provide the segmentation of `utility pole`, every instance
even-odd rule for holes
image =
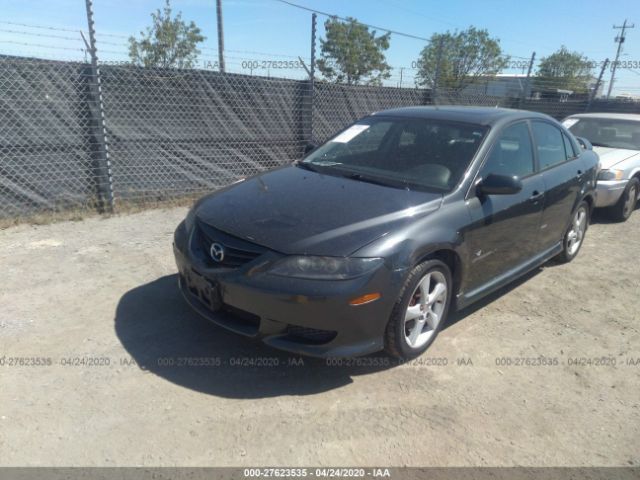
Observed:
[[[525,100],[528,94],[530,94],[530,79],[533,67],[535,60],[536,52],[535,54],[535,50],[532,54],[528,68],[527,75],[525,80],[525,84],[523,86],[520,99],[520,107],[522,104]]]
[[[602,81],[603,76],[607,66],[609,63],[609,59],[607,58],[604,62],[601,69],[599,76],[595,85],[592,93],[589,97],[589,99],[585,110],[586,112],[590,111],[592,102],[597,94],[599,88]]]
[[[622,45],[625,40],[625,32],[627,28],[634,28],[635,24],[627,25],[627,20],[626,18],[622,26],[613,26],[614,29],[621,29],[621,34],[615,37],[614,41],[618,44],[616,56],[612,67],[612,71],[611,78],[607,95],[607,100],[610,97],[614,83],[616,69],[618,64],[620,54],[622,49]]]
[[[224,36],[223,31],[222,8],[222,0],[216,0],[217,18],[218,49],[219,63],[219,68],[221,73],[225,73],[224,50]]]
[[[402,88],[403,77],[403,73],[404,67],[400,67],[400,73],[399,88]]]

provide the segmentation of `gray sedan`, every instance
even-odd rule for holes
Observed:
[[[590,141],[600,158],[600,169],[597,186],[596,207],[607,209],[610,217],[619,221],[626,221],[635,209],[640,193],[640,114],[589,113],[573,115],[565,119],[562,123],[576,136],[585,138]]]

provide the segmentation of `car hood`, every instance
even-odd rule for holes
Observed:
[[[288,166],[261,174],[225,188],[202,199],[196,206],[196,215],[198,219],[222,231],[286,254],[302,254],[336,256],[347,256],[363,246],[415,219],[438,209],[442,201],[442,194],[388,187],[340,177],[313,172],[294,166]]]
[[[640,161],[640,152],[636,150],[604,147],[593,147],[594,152],[598,154],[600,161],[601,169],[608,169],[612,168],[616,165],[635,156],[639,156],[638,158]]]

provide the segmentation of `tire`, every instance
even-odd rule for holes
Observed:
[[[590,206],[583,200],[572,214],[571,221],[563,239],[563,250],[556,258],[561,263],[567,263],[573,260],[579,252],[582,246],[586,232],[588,228],[589,222]]]
[[[413,268],[408,276],[395,304],[386,328],[385,339],[385,349],[390,355],[403,359],[410,359],[421,355],[434,341],[446,320],[449,310],[453,293],[453,288],[451,272],[448,266],[440,260],[428,260]],[[426,303],[422,301],[424,291],[428,291]]]
[[[622,222],[627,221],[635,209],[637,203],[638,193],[640,190],[640,181],[636,178],[630,179],[626,188],[615,206],[609,208],[608,213],[609,218],[615,221]]]

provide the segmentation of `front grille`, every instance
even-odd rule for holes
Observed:
[[[267,251],[266,248],[248,241],[232,236],[199,221],[196,228],[194,247],[199,255],[206,264],[211,267],[216,267],[237,268],[255,259]],[[224,257],[222,261],[215,261],[210,254],[211,246],[214,242],[223,246],[224,252]]]
[[[286,332],[287,336],[293,341],[301,342],[301,343],[317,345],[327,343],[334,339],[337,335],[336,331],[323,330],[288,324]]]

